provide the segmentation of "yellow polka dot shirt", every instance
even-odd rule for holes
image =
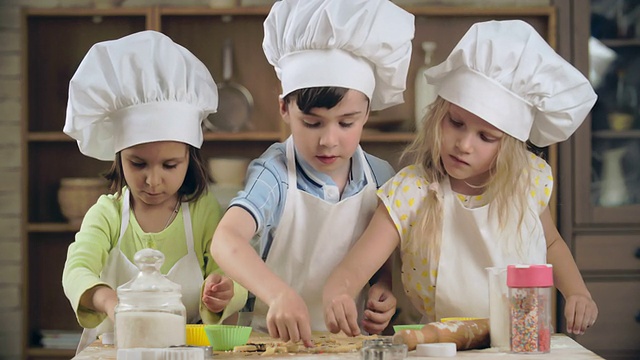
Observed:
[[[410,165],[401,170],[378,190],[378,196],[385,205],[400,235],[402,267],[402,279],[405,291],[418,311],[426,316],[427,321],[435,321],[435,288],[437,281],[437,272],[438,264],[430,263],[423,254],[413,252],[403,245],[408,241],[411,227],[418,226],[423,215],[423,204],[427,196],[429,183],[420,174],[417,167]],[[549,202],[553,186],[553,177],[551,167],[541,158],[531,153],[530,158],[532,175],[532,185],[529,190],[531,198],[530,205],[538,207],[535,209],[539,215],[545,210]],[[464,206],[471,209],[487,205],[491,201],[484,195],[471,196],[455,193]]]

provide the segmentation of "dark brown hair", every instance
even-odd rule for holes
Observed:
[[[179,198],[187,202],[197,199],[208,190],[208,185],[213,182],[208,172],[206,164],[199,149],[189,145],[189,163],[184,181],[178,191]],[[114,161],[110,169],[101,175],[110,182],[110,188],[111,192],[115,192],[118,198],[122,195],[122,189],[126,184],[122,167],[121,152],[118,152]]]
[[[308,114],[311,109],[316,108],[323,108],[330,109],[337,105],[343,99],[345,95],[350,89],[341,87],[314,87],[310,88],[306,88],[293,91],[283,97],[283,101],[287,104],[296,100],[296,104],[303,113]]]

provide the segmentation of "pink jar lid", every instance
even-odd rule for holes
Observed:
[[[530,287],[549,287],[553,286],[553,268],[551,264],[542,264],[538,265],[507,265],[507,286],[515,288]]]

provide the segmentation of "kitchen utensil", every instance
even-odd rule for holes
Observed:
[[[416,355],[420,357],[455,357],[457,352],[457,348],[455,343],[448,342],[446,343],[441,343],[421,344],[417,345],[416,350]]]
[[[509,351],[509,346],[510,327],[509,318],[509,303],[507,281],[506,279],[507,271],[506,267],[488,267],[484,269],[488,272],[489,298],[489,311],[491,347],[497,348],[503,351]]]
[[[204,330],[204,324],[186,324],[186,344],[192,346],[209,346],[210,344],[208,339]]]
[[[424,326],[424,324],[411,324],[407,325],[395,325],[393,326],[394,332],[398,332],[404,330],[419,330],[423,328]]]
[[[224,325],[205,325],[205,331],[208,338],[214,351],[225,351],[232,350],[236,346],[240,346],[246,344],[252,332],[252,328],[248,326]]]
[[[379,344],[361,348],[361,360],[401,360],[406,358],[408,350],[407,345],[403,344]]]
[[[246,87],[232,81],[233,67],[233,46],[231,38],[227,38],[224,42],[222,52],[223,81],[218,83],[218,91],[219,100],[217,112],[212,114],[206,119],[203,124],[206,129],[211,131],[236,132],[243,130],[248,125],[253,107],[253,97]]]
[[[135,348],[117,349],[116,358],[119,360],[164,360],[169,359],[192,360],[203,360],[206,358],[205,353],[203,348],[193,347],[175,347],[173,348]]]

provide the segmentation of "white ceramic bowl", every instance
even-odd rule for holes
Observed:
[[[251,160],[250,158],[232,157],[215,157],[208,160],[209,169],[211,177],[212,177],[217,185],[238,185],[240,186],[244,184],[247,168]]]

